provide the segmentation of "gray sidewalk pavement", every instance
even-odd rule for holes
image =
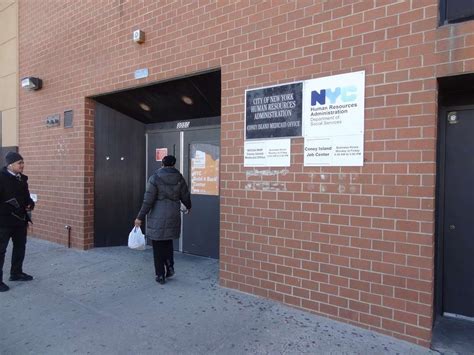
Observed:
[[[11,287],[10,291],[0,294],[0,354],[436,354],[428,349],[373,332],[288,307],[279,303],[218,286],[218,261],[176,253],[176,275],[163,286],[154,281],[151,249],[136,252],[125,247],[99,248],[87,251],[72,250],[56,244],[30,238],[28,242],[24,270],[36,278],[30,282],[5,282]],[[8,277],[11,249],[10,243],[3,271]]]

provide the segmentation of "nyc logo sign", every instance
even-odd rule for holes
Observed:
[[[330,104],[343,103],[348,103],[353,102],[357,100],[357,87],[351,85],[349,86],[345,86],[339,87],[323,89],[319,91],[315,90],[311,91],[311,106],[321,105],[325,105],[328,99]]]
[[[364,124],[365,78],[365,71],[353,72],[308,80],[304,82],[303,107],[303,133],[305,137],[326,137],[356,135],[363,134]]]

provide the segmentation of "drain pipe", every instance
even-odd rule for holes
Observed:
[[[71,226],[69,225],[65,225],[65,229],[67,229],[68,233],[68,248],[71,248]]]

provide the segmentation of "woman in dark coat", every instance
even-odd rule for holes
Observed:
[[[176,157],[169,155],[162,158],[162,167],[159,169],[149,178],[144,196],[144,200],[135,222],[135,227],[140,227],[144,218],[148,214],[146,229],[146,236],[152,240],[156,280],[161,284],[165,284],[165,278],[174,275],[173,256],[173,240],[180,238],[181,226],[181,220],[180,207],[182,202],[189,212],[191,208],[191,202],[189,189],[182,175],[174,166],[176,162]]]

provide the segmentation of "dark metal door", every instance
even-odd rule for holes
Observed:
[[[444,218],[443,237],[444,241],[443,286],[443,312],[468,317],[474,317],[474,198],[474,110],[448,111],[446,119],[446,130],[444,204]]]
[[[180,131],[161,131],[148,134],[148,177],[161,166],[160,154],[174,154],[177,160],[176,168],[181,171],[190,189],[193,207],[190,214],[183,216],[183,226],[180,246],[178,241],[174,241],[174,248],[187,253],[214,258],[219,258],[219,194],[220,130],[216,128],[204,128],[199,129]]]
[[[143,199],[145,172],[145,163],[143,159],[145,151],[145,128],[143,124],[104,105],[97,103],[95,114],[95,127],[94,202],[94,245],[97,247],[127,245],[128,236]]]
[[[161,158],[167,155],[174,155],[176,158],[176,167],[179,169],[181,161],[180,139],[180,135],[179,131],[160,131],[162,132],[148,133],[148,148],[147,171],[147,180],[157,169],[161,168]],[[174,240],[173,245],[175,250],[179,250],[179,240]],[[146,229],[146,223],[143,228]]]
[[[184,132],[184,160],[186,163],[184,166],[184,175],[187,176],[192,200],[193,207],[191,213],[184,218],[183,231],[183,252],[214,258],[219,258],[219,232],[220,216],[219,193],[220,145],[220,129],[215,128]]]
[[[180,164],[180,135],[179,131],[161,131],[163,132],[148,133],[148,158],[147,162],[148,166],[147,171],[147,179],[153,174],[155,170],[161,168],[161,158],[166,155],[174,155],[176,158],[176,166],[179,170]]]

